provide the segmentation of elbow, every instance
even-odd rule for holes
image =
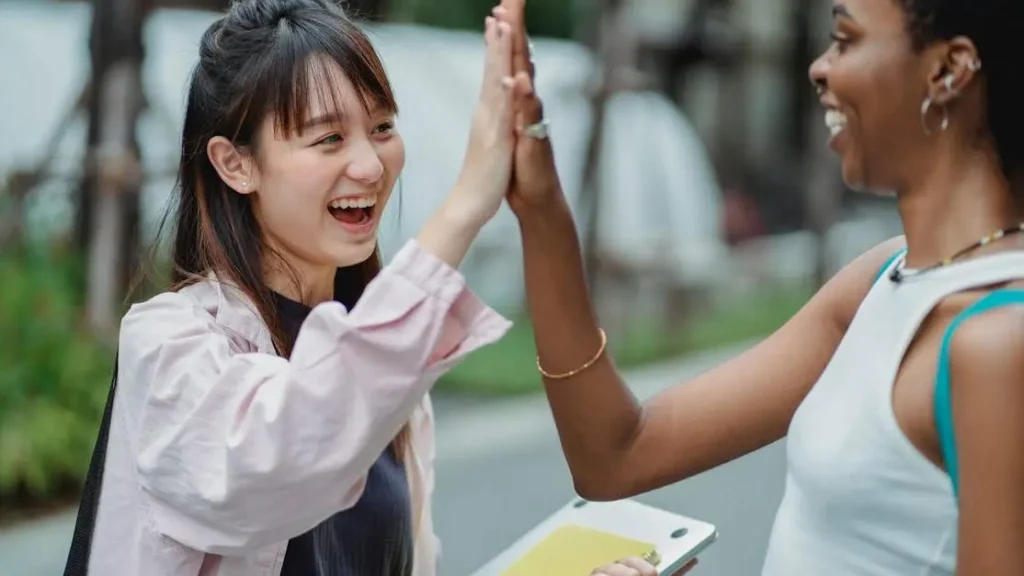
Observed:
[[[206,509],[199,500],[192,507],[168,503],[148,493],[146,505],[155,532],[168,539],[203,553],[229,557],[246,556],[272,544],[287,540],[310,529],[319,522],[320,518],[294,516],[289,518],[259,518],[240,513],[237,508],[217,504]]]
[[[573,470],[572,475],[574,490],[579,497],[592,502],[606,502],[615,501],[635,496],[623,479],[607,474],[584,474]]]
[[[361,481],[347,491],[326,489],[323,484],[290,485],[285,482],[236,483],[220,478],[208,478],[201,487],[179,474],[155,476],[151,473],[139,475],[141,490],[152,525],[157,533],[190,548],[209,554],[231,557],[248,555],[266,546],[287,540],[309,530],[331,514],[349,507],[360,499],[365,482]]]
[[[170,540],[204,553],[230,557],[246,555],[272,542],[266,531],[257,529],[250,523],[228,523],[223,507],[197,499],[193,505],[184,505],[180,502],[170,503],[160,495],[152,492],[144,487],[142,491],[145,496],[145,508],[150,516],[151,524],[156,533]]]

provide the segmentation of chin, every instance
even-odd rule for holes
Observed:
[[[866,176],[867,172],[861,164],[850,162],[844,159],[842,166],[842,179],[845,186],[849,189],[857,193],[873,196],[888,197],[894,194],[892,187],[883,185],[872,181]]]
[[[351,266],[364,262],[370,258],[374,253],[377,247],[377,238],[373,238],[362,242],[354,243],[346,243],[345,245],[336,247],[330,252],[331,260],[335,266],[339,268]]]

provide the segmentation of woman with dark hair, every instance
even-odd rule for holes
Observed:
[[[382,266],[376,243],[378,223],[404,162],[404,148],[395,123],[397,105],[384,68],[366,35],[328,0],[239,0],[203,34],[188,96],[184,125],[172,255],[174,287],[129,309],[121,325],[117,384],[104,475],[89,565],[90,573],[105,576],[263,575],[434,575],[439,554],[430,511],[434,454],[430,386],[468,353],[501,337],[510,323],[476,299],[456,269],[479,230],[497,212],[508,189],[513,145],[510,26],[487,18],[484,80],[461,175],[440,208],[387,266]]]
[[[538,364],[577,491],[586,499],[609,500],[632,496],[682,480],[788,436],[788,476],[762,573],[768,576],[817,575],[840,576],[1018,576],[1024,573],[1024,238],[1024,191],[1018,178],[1024,171],[1024,111],[1015,78],[1020,69],[1019,43],[1024,4],[1018,0],[836,0],[832,45],[809,68],[846,184],[865,191],[894,191],[905,234],[876,246],[841,270],[784,326],[745,354],[640,404],[615,370],[587,293],[575,229],[545,140],[518,139],[510,204],[519,220],[524,248],[527,289],[539,357]],[[594,572],[610,576],[655,575],[654,568],[634,558]],[[528,96],[518,106],[526,124],[542,121],[540,102]],[[518,28],[518,0],[505,0],[506,10],[497,13]],[[514,56],[516,82],[529,82],[530,66]]]

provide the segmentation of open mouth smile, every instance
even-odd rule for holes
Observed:
[[[365,196],[361,197],[350,197],[335,199],[329,203],[328,210],[335,219],[348,227],[362,228],[371,224],[375,213],[377,201],[375,197]]]

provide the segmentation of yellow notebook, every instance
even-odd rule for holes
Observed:
[[[627,538],[607,532],[574,525],[566,525],[555,530],[512,565],[502,576],[589,576],[595,568],[630,556],[643,557],[657,566],[659,560],[655,545]]]

